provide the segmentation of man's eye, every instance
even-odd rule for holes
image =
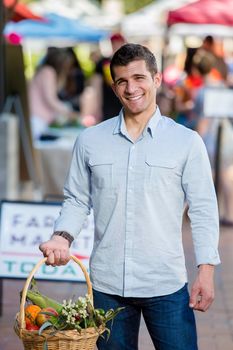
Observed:
[[[117,84],[119,86],[123,86],[126,82],[122,80],[120,81],[118,81]]]

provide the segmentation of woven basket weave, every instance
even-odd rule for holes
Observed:
[[[104,328],[96,329],[92,327],[91,328],[83,329],[80,333],[76,330],[59,331],[55,333],[52,337],[49,330],[44,330],[40,336],[38,331],[32,331],[26,330],[25,317],[25,311],[24,311],[26,300],[26,295],[32,279],[34,275],[41,265],[46,262],[47,258],[44,258],[37,263],[29,275],[26,281],[23,289],[19,313],[16,315],[16,319],[14,329],[16,333],[22,341],[24,346],[24,350],[44,350],[45,338],[47,342],[47,350],[92,350],[95,348],[96,342],[100,334],[104,332]],[[71,259],[79,265],[84,275],[87,285],[87,293],[89,296],[93,305],[93,298],[92,287],[89,276],[84,266],[79,259],[78,260],[75,256],[71,256]]]

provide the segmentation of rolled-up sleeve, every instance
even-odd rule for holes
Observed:
[[[64,191],[64,195],[65,197],[60,214],[58,218],[55,223],[55,231],[65,231],[71,234],[75,239],[82,228],[84,222],[86,218],[86,216],[90,214],[91,205],[90,184],[90,171],[87,164],[85,160],[85,152],[84,148],[82,144],[82,135],[80,135],[75,144],[72,157],[70,168],[65,182]]]
[[[189,207],[188,214],[191,221],[191,227],[195,254],[197,265],[204,264],[211,264],[216,265],[220,263],[220,260],[218,252],[219,232],[219,218],[217,201],[216,197],[208,155],[204,144],[200,136],[195,132],[192,137],[193,137],[183,172],[182,179],[182,184]]]

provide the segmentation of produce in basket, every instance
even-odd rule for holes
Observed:
[[[66,349],[73,350],[94,350],[98,338],[106,331],[108,336],[110,335],[111,322],[115,317],[123,308],[106,310],[100,309],[95,309],[93,305],[93,295],[91,282],[85,267],[80,260],[73,256],[69,258],[79,265],[84,275],[87,285],[87,295],[84,297],[79,297],[76,301],[75,299],[65,300],[61,303],[40,293],[33,277],[42,264],[46,263],[47,258],[44,258],[37,263],[30,273],[25,283],[21,296],[20,310],[16,317],[14,328],[16,333],[22,341],[24,346],[24,350],[62,350]],[[31,327],[27,328],[26,323],[28,315],[26,311],[32,309],[32,322]],[[29,304],[26,306],[26,299]]]
[[[26,299],[32,303],[25,308],[25,321],[27,317],[27,310],[31,308],[36,308],[37,312],[34,314],[33,323],[40,327],[40,333],[45,329],[50,328],[53,332],[57,330],[75,330],[79,331],[91,327],[97,328],[102,327],[106,328],[106,323],[113,319],[120,312],[122,308],[119,308],[115,310],[111,309],[105,312],[103,309],[95,309],[93,305],[90,297],[88,294],[84,297],[80,297],[76,300],[68,299],[70,300],[64,300],[62,304],[53,299],[46,296],[40,293],[37,287],[35,279],[33,279],[31,285],[31,289],[27,290]],[[109,328],[105,330],[109,332]]]
[[[31,301],[33,303],[31,304],[37,305],[42,309],[49,307],[51,307],[57,311],[58,312],[60,312],[62,308],[62,304],[59,303],[53,299],[41,294],[38,289],[36,285],[35,279],[33,279],[31,285],[31,289],[28,290],[26,296],[27,300]]]
[[[58,317],[59,315],[57,311],[53,308],[52,307],[49,307],[41,309],[41,311],[37,314],[36,319],[36,325],[40,327],[46,322],[50,320],[52,316]]]
[[[35,305],[29,305],[25,307],[25,317],[26,329],[29,330],[38,330],[39,328],[38,323],[37,325],[36,319],[38,314],[41,310],[41,308],[39,306]]]

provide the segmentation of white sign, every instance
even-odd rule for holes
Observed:
[[[1,206],[0,245],[0,277],[15,278],[26,278],[32,269],[39,260],[43,258],[42,254],[39,249],[39,244],[49,239],[53,232],[54,220],[58,217],[61,206],[60,204],[29,202],[14,202],[2,201]],[[81,260],[87,269],[89,268],[89,258],[93,247],[94,225],[93,212],[88,217],[78,238],[72,244],[71,253]],[[71,281],[85,281],[84,277],[80,267],[75,262],[71,261],[65,266],[54,267],[42,265],[36,274],[36,279],[60,280]]]
[[[217,118],[233,118],[233,89],[221,88],[209,88],[205,90],[204,95],[204,114],[206,117]]]

